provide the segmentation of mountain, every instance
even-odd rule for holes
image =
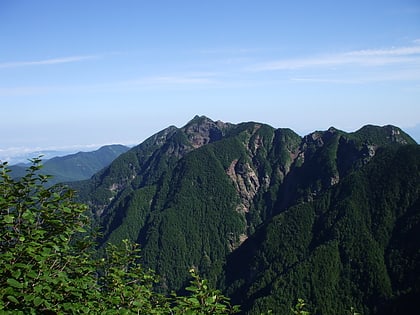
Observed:
[[[44,161],[55,157],[68,155],[74,153],[74,151],[68,149],[66,150],[38,150],[26,148],[18,148],[15,150],[11,149],[11,150],[6,150],[0,158],[3,162],[7,161],[9,165],[19,165],[26,166],[30,164],[28,162],[29,160],[42,155]],[[7,151],[12,151],[8,153]]]
[[[241,304],[248,314],[260,314],[261,310],[272,309],[275,314],[286,314],[295,298],[300,297],[312,303],[314,314],[342,314],[352,306],[363,314],[395,314],[414,313],[419,309],[420,283],[420,202],[419,198],[420,176],[420,151],[418,145],[379,148],[371,162],[347,176],[312,202],[299,203],[270,219],[237,250],[230,255],[226,267],[227,290],[235,302]]]
[[[108,165],[117,157],[130,149],[128,147],[121,145],[108,145],[91,152],[80,152],[60,157],[54,157],[44,162],[41,173],[51,175],[53,176],[49,182],[51,185],[55,183],[77,181],[87,179]],[[14,165],[9,168],[12,170],[12,176],[17,177],[21,176],[25,173],[26,165]]]
[[[314,314],[342,314],[353,306],[368,314],[378,314],[383,310],[415,305],[411,296],[419,291],[419,215],[419,148],[415,141],[396,126],[365,126],[353,133],[346,133],[332,127],[325,131],[316,131],[302,138],[290,129],[276,129],[266,124],[253,122],[234,124],[215,121],[203,116],[197,116],[182,128],[168,127],[117,158],[108,166],[88,180],[71,184],[79,193],[81,201],[89,204],[103,233],[100,243],[115,242],[128,238],[141,244],[144,265],[153,269],[161,276],[160,290],[165,291],[181,289],[188,278],[188,271],[192,266],[243,306],[244,313],[258,314],[272,308],[275,313],[289,311],[291,303],[300,297],[311,301]]]

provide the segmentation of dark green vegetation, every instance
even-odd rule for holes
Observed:
[[[311,202],[300,203],[273,217],[229,257],[226,269],[227,291],[234,297],[234,301],[243,304],[243,309],[254,315],[267,308],[273,309],[275,313],[286,313],[291,299],[299,296],[312,303],[312,311],[317,314],[341,314],[352,305],[363,314],[401,314],[413,312],[420,307],[420,228],[419,177],[420,151],[417,145],[381,148],[369,164],[347,176],[339,183]]]
[[[136,245],[126,240],[117,246],[111,244],[105,248],[103,255],[99,259],[94,248],[94,238],[86,211],[86,206],[73,202],[73,191],[63,187],[45,188],[48,177],[37,173],[40,169],[39,160],[35,160],[25,175],[18,180],[11,179],[6,163],[0,165],[0,314],[165,314],[170,315],[231,314],[236,312],[237,308],[230,305],[229,299],[210,287],[206,280],[202,280],[196,273],[194,269],[190,270],[190,285],[185,289],[188,294],[165,296],[152,289],[158,279],[153,272],[139,265],[139,250]]]
[[[41,174],[45,174],[52,175],[52,177],[48,182],[49,185],[65,182],[77,181],[87,179],[111,163],[115,158],[129,150],[128,147],[121,145],[107,145],[109,146],[104,146],[93,152],[81,152],[61,157],[55,157],[44,162],[43,167],[40,171]],[[10,167],[13,177],[20,177],[25,175],[26,170],[26,166],[14,165]]]
[[[276,315],[289,312],[293,302],[300,298],[310,302],[308,306],[314,314],[344,314],[354,307],[365,315],[406,312],[420,308],[414,296],[419,295],[420,278],[419,146],[396,126],[366,126],[352,134],[331,128],[326,131],[318,131],[302,138],[290,129],[275,129],[267,125],[252,122],[232,125],[197,116],[183,128],[169,127],[117,158],[114,162],[87,181],[75,183],[73,187],[79,192],[81,201],[89,205],[103,233],[100,244],[118,243],[127,238],[140,244],[142,249],[142,264],[155,270],[162,277],[157,288],[162,292],[182,289],[189,277],[188,268],[194,268],[243,306],[244,313],[257,314],[272,309]]]

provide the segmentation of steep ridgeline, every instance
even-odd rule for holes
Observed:
[[[188,278],[188,269],[195,266],[203,276],[226,287],[235,298],[237,292],[249,294],[246,301],[241,300],[250,311],[265,296],[271,296],[271,289],[259,291],[256,295],[251,289],[251,283],[267,272],[274,278],[290,269],[269,270],[270,260],[265,260],[265,265],[252,262],[253,254],[263,244],[265,231],[280,217],[290,212],[299,212],[300,207],[315,207],[316,202],[344,183],[347,178],[356,172],[363,172],[383,147],[399,147],[410,143],[417,147],[412,139],[396,127],[390,126],[383,127],[367,126],[354,133],[347,133],[331,128],[326,131],[318,131],[302,138],[290,129],[276,129],[264,124],[252,122],[237,124],[229,124],[197,116],[182,128],[170,127],[158,133],[119,157],[108,167],[95,175],[91,180],[77,183],[74,187],[79,190],[82,201],[89,204],[103,230],[102,242],[118,242],[122,239],[129,238],[141,244],[144,263],[162,277],[161,290],[178,290]],[[268,247],[284,244],[279,227],[277,243]],[[303,219],[311,221],[314,213]],[[308,223],[311,234],[313,227]],[[312,297],[306,295],[296,297]]]

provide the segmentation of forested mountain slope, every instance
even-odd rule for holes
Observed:
[[[419,309],[420,283],[420,202],[419,198],[420,176],[420,150],[417,145],[380,148],[369,164],[352,173],[313,201],[300,203],[273,217],[229,257],[225,273],[229,292],[234,297],[234,301],[241,304],[251,314],[260,314],[261,310],[271,309],[277,314],[287,313],[295,299],[299,297],[311,302],[315,314],[343,314],[353,306],[363,314],[395,314],[414,313]]]
[[[299,296],[315,302],[325,314],[352,305],[368,310],[371,305],[381,305],[374,294],[362,291],[359,281],[364,281],[364,274],[359,275],[355,271],[359,266],[354,260],[341,263],[342,258],[356,251],[366,254],[372,249],[374,258],[382,255],[375,242],[380,242],[385,249],[389,237],[380,231],[390,229],[394,223],[381,216],[381,212],[370,216],[368,230],[358,221],[339,221],[343,213],[364,211],[351,196],[359,196],[364,207],[368,209],[379,200],[385,191],[382,185],[371,186],[367,180],[374,180],[374,164],[383,173],[391,167],[385,162],[385,156],[402,156],[400,163],[411,165],[415,159],[406,160],[411,154],[394,153],[406,147],[418,153],[418,147],[413,140],[398,128],[393,126],[366,126],[353,133],[347,133],[331,128],[326,131],[316,131],[302,138],[290,129],[275,129],[268,125],[254,122],[231,124],[197,116],[182,128],[170,127],[158,133],[119,157],[109,166],[88,180],[74,184],[82,201],[89,204],[103,232],[101,243],[114,242],[127,238],[141,243],[144,263],[155,270],[161,277],[161,290],[176,290],[182,287],[188,277],[188,268],[195,267],[206,277],[223,287],[250,312],[285,308]],[[317,259],[325,263],[319,271],[311,274],[320,277],[334,275],[336,280],[353,278],[339,288],[337,283],[318,291],[312,289],[310,278],[290,275],[303,261],[307,271],[318,266]],[[382,281],[373,281],[370,287],[388,298],[394,291],[394,280],[390,278],[388,286],[384,290]],[[406,190],[400,189],[396,193],[400,199],[415,198],[418,194],[418,183],[411,177],[406,180],[414,186],[411,197],[406,196]],[[355,233],[348,253],[340,249],[347,240],[347,230]],[[324,298],[328,300],[343,298],[336,308],[319,302]],[[288,282],[291,286],[284,299],[279,294],[283,284]],[[374,226],[380,240],[365,238]],[[350,193],[353,186],[369,193]],[[371,269],[382,265],[375,261],[368,265]],[[385,273],[378,269],[374,274],[380,278]],[[337,230],[340,237],[329,235]],[[357,227],[363,228],[358,238]],[[418,268],[414,260],[412,268]]]
[[[52,158],[44,162],[43,167],[40,173],[45,174],[52,175],[52,177],[49,181],[49,186],[58,183],[76,181],[87,179],[108,165],[117,157],[121,154],[127,152],[129,148],[122,145],[108,145],[102,147],[97,150],[90,152],[80,152],[59,157]],[[25,173],[26,166],[13,165],[9,168],[12,170],[12,176],[17,177],[23,176]]]

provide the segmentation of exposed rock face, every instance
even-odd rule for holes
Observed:
[[[168,140],[169,136],[173,134],[177,129],[175,126],[171,126],[167,128],[158,133],[151,137],[147,140],[145,140],[151,142],[155,145],[160,146],[164,144]]]
[[[338,184],[340,179],[339,174],[336,175],[332,177],[331,177],[330,181],[330,185],[332,186]]]
[[[400,144],[406,144],[408,143],[406,139],[403,137],[401,132],[400,129],[397,128],[393,126],[386,126],[386,128],[390,130],[390,137],[392,140],[393,141]]]
[[[253,200],[261,185],[258,177],[255,172],[248,163],[238,163],[237,159],[232,162],[227,171],[227,175],[231,178],[240,197],[241,202],[237,209],[239,212],[243,212],[247,213]]]
[[[221,139],[223,135],[223,130],[227,128],[229,124],[219,121],[215,122],[208,118],[204,116],[197,116],[181,130],[187,135],[189,141],[194,149],[198,148],[209,143],[217,141]]]

